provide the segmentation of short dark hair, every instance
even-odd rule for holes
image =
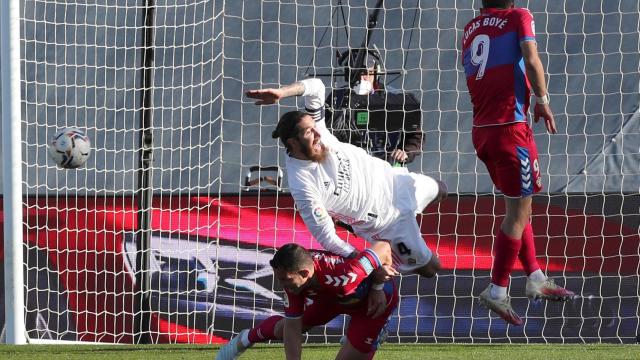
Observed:
[[[482,4],[483,8],[507,8],[511,5],[513,4],[514,0],[482,0]]]
[[[303,247],[294,243],[288,243],[279,248],[270,261],[270,265],[275,269],[283,270],[287,272],[293,272],[298,271],[313,263],[313,259],[310,253]]]
[[[289,154],[290,149],[286,141],[290,138],[297,136],[298,132],[298,124],[304,116],[309,115],[305,112],[299,111],[291,111],[282,115],[279,120],[275,130],[272,133],[272,138],[276,139],[279,138]]]

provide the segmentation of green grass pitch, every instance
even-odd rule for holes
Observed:
[[[558,345],[464,345],[460,344],[424,345],[411,345],[385,344],[378,352],[375,358],[384,360],[391,359],[415,360],[422,359],[484,359],[497,360],[502,359],[515,360],[538,359],[548,360],[563,359],[595,360],[612,359],[640,359],[640,345]],[[0,359],[26,359],[30,360],[43,359],[49,360],[60,359],[78,359],[83,360],[106,359],[112,360],[135,359],[205,359],[212,360],[218,347],[195,345],[149,345],[143,346],[121,345],[26,345],[20,346],[0,345]],[[282,345],[260,345],[248,350],[240,359],[256,359],[263,360],[284,359]],[[338,351],[338,346],[328,345],[304,345],[303,350],[303,359],[332,359]]]

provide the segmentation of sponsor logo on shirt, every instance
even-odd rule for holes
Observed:
[[[348,194],[351,188],[351,166],[350,161],[348,158],[341,156],[340,152],[335,152],[336,156],[338,160],[337,173],[337,181],[335,186],[334,195],[339,196],[341,195],[343,191]]]
[[[535,33],[535,21],[532,20],[531,23],[531,29],[533,34],[535,35],[536,31]]]

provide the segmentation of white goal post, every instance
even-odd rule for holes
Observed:
[[[298,216],[288,190],[283,148],[270,136],[280,113],[301,107],[300,99],[287,99],[277,106],[257,107],[243,95],[247,90],[284,85],[311,76],[322,76],[328,91],[346,85],[336,56],[362,45],[377,0],[187,0],[108,0],[93,2],[0,1],[2,93],[3,277],[4,324],[1,339],[7,343],[72,341],[110,343],[162,342],[223,343],[240,331],[282,311],[282,294],[267,263],[276,247],[294,241],[308,248],[320,248]],[[539,261],[548,275],[580,295],[573,303],[545,303],[526,300],[522,268],[513,272],[510,291],[514,308],[526,321],[523,327],[511,327],[479,305],[476,298],[490,280],[492,237],[505,211],[483,164],[477,159],[471,140],[472,113],[460,56],[462,27],[479,12],[481,0],[385,0],[371,29],[369,47],[379,51],[385,73],[381,78],[387,87],[416,96],[425,146],[408,168],[445,181],[451,194],[442,204],[428,207],[419,218],[424,239],[442,260],[443,270],[430,281],[409,274],[397,279],[402,299],[389,324],[389,342],[543,343],[636,342],[640,332],[639,268],[640,218],[640,6],[637,0],[603,1],[516,0],[516,5],[529,8],[535,17],[538,47],[545,68],[558,134],[549,136],[541,124],[532,124],[539,151],[544,190],[534,197],[532,218]],[[60,170],[47,155],[48,142],[63,127],[79,127],[91,138],[92,154],[84,168]],[[347,325],[342,317],[307,335],[307,342],[337,343]],[[367,244],[339,227],[339,235],[361,249]],[[143,147],[150,153],[148,172],[141,171]]]
[[[23,293],[23,275],[22,270],[23,262],[22,249],[23,245],[22,220],[22,171],[20,135],[20,59],[19,14],[18,4],[14,2],[1,2],[0,7],[0,46],[3,50],[0,55],[2,124],[3,184],[3,212],[10,215],[3,218],[4,253],[4,273],[10,275],[5,277],[4,290],[5,305],[4,309],[6,329],[3,333],[7,343],[16,344],[22,344],[26,342],[24,321],[20,315],[23,311],[24,300]]]

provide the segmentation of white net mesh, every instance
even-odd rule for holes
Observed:
[[[638,326],[639,257],[640,117],[638,112],[640,75],[640,9],[637,1],[519,1],[516,5],[530,8],[535,18],[539,51],[549,77],[548,83],[559,134],[547,135],[543,126],[534,125],[545,191],[534,198],[533,219],[538,258],[547,273],[583,296],[570,305],[529,302],[524,296],[524,275],[519,269],[514,272],[511,291],[514,307],[528,322],[521,328],[508,327],[473,300],[489,281],[492,235],[505,211],[483,166],[476,158],[470,136],[472,115],[460,58],[462,27],[476,15],[482,1],[403,0],[385,3],[370,41],[379,49],[387,71],[403,71],[383,78],[387,86],[413,93],[420,102],[425,143],[422,153],[408,168],[444,180],[453,194],[444,204],[429,208],[420,219],[425,239],[443,260],[443,271],[433,280],[404,276],[399,282],[402,299],[390,323],[390,341],[419,342],[635,342]],[[151,332],[153,341],[218,342],[282,309],[280,294],[270,274],[267,261],[273,248],[292,240],[308,247],[318,247],[294,212],[293,201],[285,193],[245,192],[245,176],[251,166],[283,166],[284,152],[270,136],[279,114],[301,105],[291,98],[278,106],[257,108],[243,97],[244,90],[288,84],[312,74],[330,73],[337,68],[336,52],[362,44],[375,0],[229,1],[155,2],[152,190],[154,194],[151,228]],[[27,325],[31,339],[133,342],[135,242],[140,233],[136,198],[143,67],[144,1],[105,1],[87,4],[24,0],[21,15],[24,190],[29,196],[25,202]],[[91,139],[94,149],[85,169],[60,171],[47,157],[47,142],[62,127],[81,127]],[[330,342],[339,339],[345,323],[339,318],[309,335],[309,341]],[[340,76],[324,77],[326,85],[341,86]],[[340,230],[340,234],[361,248],[364,242]]]

